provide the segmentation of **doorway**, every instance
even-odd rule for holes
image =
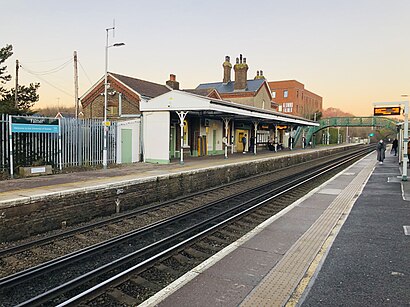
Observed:
[[[246,151],[247,146],[249,143],[249,134],[248,130],[237,129],[235,135],[236,133],[236,144],[237,152]],[[243,148],[242,138],[246,135],[247,143],[246,141],[245,148]]]
[[[132,163],[132,129],[121,129],[121,163]]]

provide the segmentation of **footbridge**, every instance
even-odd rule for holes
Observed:
[[[305,136],[307,144],[311,140],[312,136],[321,130],[330,127],[374,127],[379,129],[383,128],[390,129],[396,131],[396,126],[400,121],[391,118],[370,116],[368,117],[335,117],[322,119],[318,121],[321,126],[307,128],[305,131]]]

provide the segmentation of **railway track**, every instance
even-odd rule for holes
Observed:
[[[299,173],[309,167],[316,167],[329,158],[325,157],[297,165],[245,179],[168,201],[143,207],[138,209],[79,227],[49,235],[21,244],[10,243],[8,248],[0,249],[0,279],[15,273],[69,254],[129,232],[133,230],[172,216],[178,213],[182,213],[201,206],[213,201],[245,191],[253,187],[269,182],[278,180],[283,177]]]
[[[273,198],[283,197],[290,201],[301,193],[290,192],[290,187],[294,187],[309,179],[318,177],[322,170],[318,170],[318,164],[310,161],[308,165],[304,165],[304,172],[300,167],[286,169],[289,175],[281,180],[279,174],[264,174],[253,181],[257,183],[251,184],[245,180],[241,183],[252,187],[241,192],[235,191],[229,195],[217,194],[214,189],[206,192],[215,194],[218,200],[206,201],[201,205],[175,216],[164,218],[160,221],[115,237],[101,244],[99,243],[92,246],[6,277],[0,280],[1,294],[7,300],[5,305],[12,304],[33,305],[45,303],[54,305],[89,288],[99,284],[101,280],[107,280],[128,271],[132,268],[137,272],[147,272],[147,265],[152,266],[153,261],[157,261],[170,253],[175,253],[180,249],[183,253],[178,257],[173,256],[166,259],[175,263],[190,264],[196,261],[189,261],[205,254],[207,250],[215,251],[227,244],[223,238],[214,235],[204,238],[214,243],[202,243],[202,251],[191,247],[187,251],[184,246],[200,239],[210,232],[217,231],[224,232],[216,229],[220,227],[233,227],[225,224],[234,221],[245,212],[248,216],[234,223],[243,223],[235,227],[240,233],[255,221],[259,222],[282,209],[283,205],[274,204],[273,209],[266,206],[259,212],[252,212],[263,203]],[[331,164],[333,169],[340,167],[340,161],[325,162],[327,169]],[[190,202],[196,197],[206,199],[199,194],[183,200]],[[143,284],[150,281],[140,276],[136,280]],[[170,276],[178,275],[179,270],[168,270]],[[18,289],[31,289],[23,296]],[[170,267],[163,263],[162,269]],[[228,232],[234,235],[235,229]],[[222,189],[230,190],[227,186]],[[350,151],[349,156],[354,156]],[[97,300],[103,296],[98,296]]]

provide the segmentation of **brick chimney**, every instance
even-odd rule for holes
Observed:
[[[179,82],[176,81],[176,75],[172,74],[170,74],[170,80],[166,81],[166,85],[175,90],[179,90]]]
[[[240,58],[236,58],[236,64],[234,65],[235,77],[234,89],[235,91],[246,90],[247,86],[247,74],[248,66],[246,63],[246,58],[242,58],[242,54],[240,54]]]
[[[225,84],[231,81],[231,74],[232,64],[230,62],[230,58],[229,56],[225,56],[225,62],[223,63],[224,75],[223,79],[223,83],[225,83]]]
[[[254,79],[256,80],[257,79],[265,79],[265,77],[263,75],[263,71],[261,70],[256,72],[258,73],[257,74]]]

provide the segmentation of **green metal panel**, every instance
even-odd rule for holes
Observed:
[[[213,130],[213,136],[212,147],[212,151],[214,155],[216,152],[216,135],[217,131],[215,130]]]
[[[132,161],[132,129],[121,129],[121,163],[131,163]]]
[[[169,144],[170,151],[170,158],[175,158],[176,156],[176,151],[175,153],[176,145],[176,130],[174,126],[171,126],[170,135],[170,146]]]

